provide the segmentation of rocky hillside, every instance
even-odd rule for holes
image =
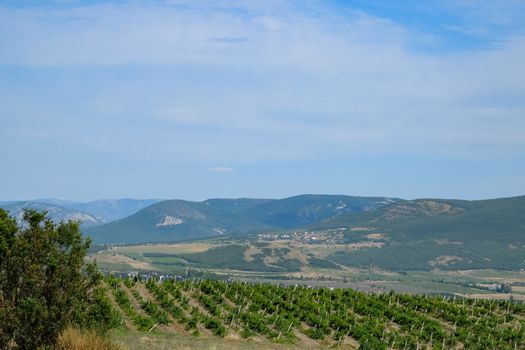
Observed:
[[[55,222],[72,220],[80,222],[82,227],[87,228],[102,224],[102,220],[94,215],[86,212],[62,207],[53,204],[27,201],[22,202],[15,202],[0,206],[1,207],[9,212],[11,216],[16,218],[20,222],[22,221],[22,217],[25,209],[34,209],[40,211],[47,211],[50,218]]]
[[[97,217],[101,223],[107,223],[115,220],[124,218],[144,208],[160,201],[157,199],[134,199],[126,198],[124,199],[102,199],[86,202],[79,202],[67,200],[55,199],[42,199],[36,200],[37,202],[55,205],[65,208],[85,212]]]
[[[0,207],[10,211],[11,215],[21,219],[24,208],[30,208],[38,210],[46,210],[54,221],[66,220],[73,220],[80,221],[83,228],[87,228],[104,224],[114,220],[123,218],[133,214],[139,210],[159,201],[155,199],[148,199],[144,200],[134,199],[105,199],[88,202],[78,202],[67,200],[47,198],[28,201],[18,201],[0,202]]]

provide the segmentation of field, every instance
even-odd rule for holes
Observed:
[[[476,295],[478,297],[492,297],[509,298],[509,294],[496,293],[483,286],[494,284],[505,284],[511,286],[513,297],[518,300],[525,298],[525,271],[513,271],[485,269],[481,270],[441,270],[437,268],[429,270],[395,271],[382,269],[372,264],[367,268],[359,268],[342,265],[329,259],[332,254],[343,249],[358,251],[360,248],[337,244],[311,244],[295,241],[249,242],[218,240],[212,240],[191,243],[114,246],[91,255],[90,258],[95,260],[102,271],[126,273],[132,271],[142,273],[154,272],[160,275],[191,277],[207,277],[217,279],[231,279],[252,282],[262,282],[334,287],[349,287],[363,291],[386,292],[392,290],[403,293],[420,293],[456,294],[460,296]]]
[[[165,281],[159,282],[152,278],[145,282],[137,282],[132,278],[123,280],[109,277],[106,281],[110,298],[122,317],[122,328],[114,334],[116,341],[130,349],[148,348],[163,349],[242,349],[255,348],[272,349],[287,348],[398,349],[489,349],[525,349],[525,304],[506,301],[481,300],[388,293],[367,294],[350,289],[316,288],[203,280]]]

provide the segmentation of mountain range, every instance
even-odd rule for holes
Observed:
[[[525,269],[525,196],[474,201],[442,199],[426,199],[406,200],[384,197],[357,197],[338,195],[300,195],[282,199],[211,199],[199,202],[179,200],[103,200],[86,203],[55,200],[45,200],[26,202],[0,202],[0,206],[10,211],[11,215],[20,218],[25,207],[48,211],[54,220],[81,220],[83,232],[91,237],[96,244],[130,244],[183,241],[217,237],[232,238],[238,241],[255,242],[261,234],[273,234],[288,238],[298,233],[301,242],[307,242],[306,236],[326,238],[334,250],[324,257],[327,261],[342,265],[363,267],[373,264],[383,268],[403,270],[424,269],[467,269],[478,268]],[[316,244],[315,239],[307,244]]]
[[[99,226],[85,229],[85,233],[92,237],[95,243],[128,244],[184,241],[217,237],[237,242],[233,245],[218,246],[205,252],[177,257],[203,267],[219,267],[260,269],[298,269],[302,265],[292,259],[279,260],[283,267],[276,262],[275,249],[263,248],[271,240],[278,240],[288,249],[315,249],[316,245],[323,244],[326,253],[313,262],[329,266],[367,267],[372,265],[389,270],[423,270],[490,269],[517,270],[525,268],[525,196],[473,201],[429,198],[412,200],[382,197],[357,197],[333,195],[301,195],[282,199],[211,199],[200,202],[176,200],[162,201],[142,209],[127,217]],[[248,249],[258,252],[248,264],[243,257]],[[263,261],[275,261],[270,267]]]
[[[8,201],[0,202],[0,207],[10,212],[10,215],[16,218],[20,221],[22,217],[24,209],[33,209],[41,211],[47,211],[50,218],[57,222],[71,220],[79,221],[82,228],[86,228],[104,224],[114,220],[126,217],[141,209],[160,201],[156,199],[148,199],[144,200],[134,199],[104,199],[87,202],[78,202],[67,200],[47,198],[49,199],[39,199],[28,201]]]
[[[302,227],[318,222],[350,213],[369,211],[401,200],[396,198],[378,197],[356,197],[340,195],[301,195],[282,199],[252,199],[248,198],[230,199],[211,199],[200,202],[177,200],[162,201],[145,208],[128,217],[100,226],[91,228],[85,231],[96,243],[128,244],[135,243],[170,242],[228,235],[236,236],[268,230],[284,230]]]

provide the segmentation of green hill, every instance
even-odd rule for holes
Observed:
[[[124,219],[115,221],[108,224],[87,230],[87,234],[97,243],[118,243],[161,242],[203,238],[224,234],[225,227],[231,227],[237,220],[237,215],[225,209],[217,208],[204,202],[198,203],[179,200],[169,200],[152,205]]]
[[[289,229],[303,226],[348,213],[370,210],[399,200],[385,197],[357,197],[333,195],[303,195],[279,200],[242,198],[238,199],[211,199],[201,202],[174,200],[163,201],[149,206],[126,218],[104,225],[86,230],[87,234],[97,243],[129,244],[134,243],[167,242],[205,238],[226,235],[239,235],[255,231]]]
[[[319,228],[352,227],[363,226],[384,232],[393,240],[408,241],[429,238],[468,241],[473,240],[477,241],[484,240],[508,243],[517,242],[525,243],[525,196],[517,197],[476,201],[429,199],[421,199],[394,203],[369,212],[347,214],[322,222],[312,227]]]
[[[449,269],[493,268],[510,269],[525,268],[525,196],[518,197],[475,201],[431,199],[423,199],[394,203],[369,212],[348,214],[313,225],[308,229],[323,230],[334,228],[346,228],[346,239],[358,242],[373,233],[385,244],[381,247],[335,253],[331,258],[341,264],[352,266],[365,266],[373,264],[390,269],[430,269],[434,268]]]
[[[271,227],[280,228],[294,228],[303,226],[349,213],[365,212],[400,200],[400,199],[379,197],[353,197],[341,195],[300,195],[279,200],[270,201],[251,208],[251,210],[247,210],[245,214]]]

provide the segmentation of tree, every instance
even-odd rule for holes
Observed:
[[[111,306],[101,286],[101,277],[93,264],[85,264],[84,259],[91,243],[89,239],[83,239],[77,222],[72,221],[55,224],[48,218],[46,213],[33,210],[25,210],[23,217],[23,221],[20,225],[4,211],[0,208],[0,349],[34,349],[52,347],[61,331],[69,324],[99,330],[108,329],[115,321]]]

